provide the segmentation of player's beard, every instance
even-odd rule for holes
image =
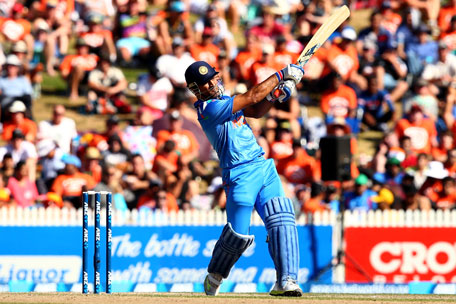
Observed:
[[[218,79],[217,81],[217,85],[213,87],[205,92],[201,92],[201,96],[200,99],[206,101],[206,100],[215,99],[221,99],[221,98],[224,94],[225,89],[224,88],[223,83],[221,79]]]

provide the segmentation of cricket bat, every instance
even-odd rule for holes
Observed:
[[[336,10],[329,18],[325,23],[323,23],[308,43],[300,55],[298,59],[296,64],[302,67],[306,64],[315,53],[326,41],[333,32],[349,17],[350,13],[349,8],[345,5]],[[280,89],[276,89],[273,94],[277,99],[279,96],[281,91]]]
[[[302,67],[306,64],[315,53],[326,41],[333,32],[349,17],[350,13],[349,9],[345,4],[343,6],[337,9],[329,18],[326,22],[324,22],[311,39],[306,46],[299,57],[296,64]]]

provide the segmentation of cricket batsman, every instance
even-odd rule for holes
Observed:
[[[264,222],[268,235],[268,248],[276,269],[277,280],[270,294],[276,296],[302,297],[302,291],[297,283],[299,264],[299,253],[298,240],[293,203],[286,197],[273,161],[263,157],[264,152],[257,142],[255,137],[246,121],[245,117],[259,118],[266,114],[275,102],[286,102],[304,74],[303,70],[300,66],[292,64],[277,72],[245,93],[231,97],[224,95],[224,87],[218,72],[205,61],[197,61],[190,65],[185,72],[187,86],[198,99],[194,105],[197,110],[199,122],[219,157],[226,199],[227,222],[214,248],[204,283],[205,294],[213,296],[217,295],[223,279],[228,277],[230,270],[243,253],[254,242],[254,236],[249,234],[250,218],[254,207]]]

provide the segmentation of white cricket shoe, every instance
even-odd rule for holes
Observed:
[[[209,273],[206,277],[204,281],[204,288],[206,295],[212,296],[216,296],[219,292],[220,286],[223,280],[222,276],[219,274],[213,273]]]
[[[270,292],[270,295],[275,296],[296,297],[300,297],[304,294],[303,293],[296,281],[291,279],[288,279],[284,286],[280,286],[279,282],[276,282],[273,288]]]

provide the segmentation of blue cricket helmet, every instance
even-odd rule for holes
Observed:
[[[190,65],[187,69],[185,73],[185,77],[188,87],[195,84],[199,86],[205,84],[211,80],[214,76],[218,74],[216,70],[206,62],[202,61],[196,61]]]

